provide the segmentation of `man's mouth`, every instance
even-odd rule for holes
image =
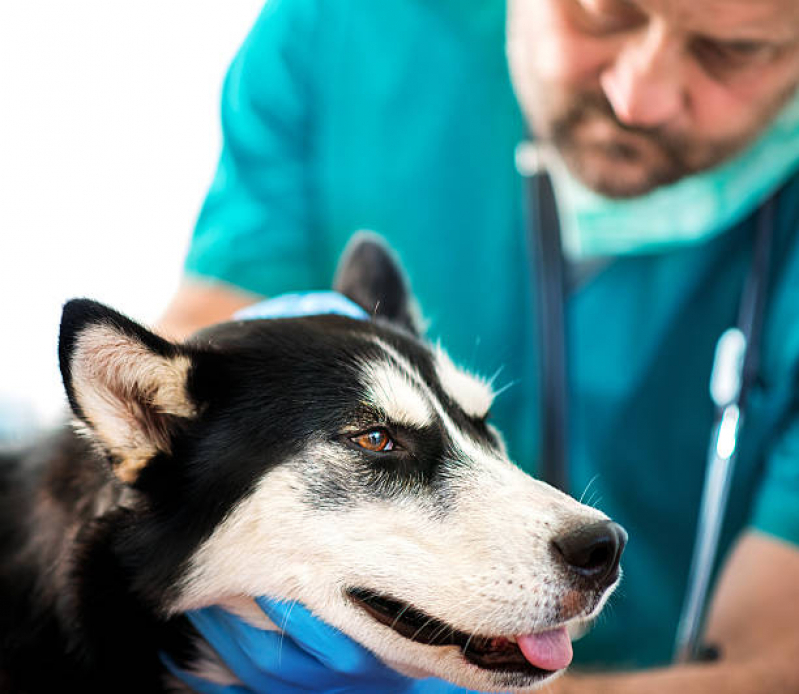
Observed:
[[[499,672],[521,674],[536,679],[542,679],[567,666],[571,661],[572,654],[571,643],[564,627],[518,636],[491,636],[465,633],[437,619],[406,603],[363,589],[354,588],[347,591],[350,598],[373,618],[409,640],[431,646],[458,646],[465,660],[482,669]]]

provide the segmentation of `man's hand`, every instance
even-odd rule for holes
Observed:
[[[261,297],[218,283],[207,283],[197,280],[185,279],[156,326],[159,333],[173,340],[183,340],[199,329],[222,321],[229,320],[235,312],[258,301]]]

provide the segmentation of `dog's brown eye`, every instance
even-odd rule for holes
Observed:
[[[387,433],[385,429],[379,428],[375,428],[358,435],[351,439],[354,443],[367,450],[374,452],[387,452],[393,450],[395,446],[394,442]]]

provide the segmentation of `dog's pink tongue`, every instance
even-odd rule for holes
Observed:
[[[570,664],[573,655],[572,646],[566,627],[564,626],[559,628],[534,634],[526,635],[517,637],[517,644],[525,657],[532,665],[545,670],[559,670],[566,667]]]

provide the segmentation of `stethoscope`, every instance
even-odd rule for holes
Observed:
[[[714,649],[702,646],[700,636],[709,588],[714,568],[734,470],[747,396],[758,372],[763,319],[767,295],[774,217],[774,200],[773,196],[758,210],[752,260],[742,293],[737,325],[726,330],[717,342],[710,380],[710,392],[715,411],[707,456],[705,478],[686,593],[676,633],[674,662],[682,663],[716,657]],[[568,488],[566,324],[565,319],[565,260],[562,250],[561,231],[554,191],[548,171],[548,151],[526,141],[517,150],[516,162],[518,171],[526,180],[528,245],[533,266],[539,330],[542,413],[542,478],[565,492]]]

